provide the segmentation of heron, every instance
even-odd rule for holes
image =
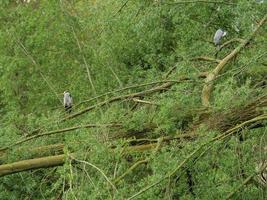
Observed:
[[[72,109],[72,97],[70,93],[71,92],[65,91],[64,91],[63,95],[64,93],[63,101],[64,107],[66,112],[70,113]]]
[[[226,37],[227,32],[221,29],[218,29],[215,34],[213,40],[215,45],[218,47],[220,43],[220,41],[225,35]]]

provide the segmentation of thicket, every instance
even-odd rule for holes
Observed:
[[[266,110],[267,104],[266,81],[267,75],[267,33],[266,20],[267,2],[259,3],[253,0],[226,0],[222,1],[196,0],[191,1],[157,0],[60,0],[40,0],[22,1],[0,0],[0,140],[0,199],[184,199],[267,199],[267,157]],[[65,113],[62,105],[63,91],[71,91],[74,101],[72,114]],[[223,38],[219,49],[213,45],[213,35],[220,27],[229,33]]]

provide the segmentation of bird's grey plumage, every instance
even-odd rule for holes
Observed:
[[[63,103],[66,111],[70,113],[71,112],[72,104],[72,97],[70,93],[66,91],[64,91]]]
[[[218,29],[215,34],[214,37],[214,43],[216,46],[219,45],[220,41],[222,38],[223,37],[228,33],[222,30],[223,29]]]

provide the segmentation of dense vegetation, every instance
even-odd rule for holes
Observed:
[[[267,3],[258,3],[254,0],[194,1],[162,0],[33,0],[29,1],[0,0],[0,123],[0,200],[19,199],[267,199],[267,134],[266,119],[267,95],[266,91],[267,77],[267,32],[266,19]],[[66,113],[62,104],[63,93],[66,89],[72,93],[74,104],[72,113]],[[218,27],[226,30],[228,34],[222,39],[220,50],[213,45],[213,36]]]

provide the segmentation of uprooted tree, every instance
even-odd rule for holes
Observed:
[[[0,101],[1,122],[0,139],[0,199],[22,198],[27,199],[242,199],[266,199],[267,173],[267,135],[266,128],[267,116],[266,111],[267,105],[266,14],[267,4],[250,1],[173,1],[133,1],[129,0],[83,1],[7,1],[2,2],[0,9],[0,74],[1,78]],[[69,114],[64,112],[62,105],[62,94],[65,89],[72,93],[74,101],[73,112]],[[227,29],[228,35],[222,39],[220,47],[216,48],[212,42],[213,35],[218,28]]]

